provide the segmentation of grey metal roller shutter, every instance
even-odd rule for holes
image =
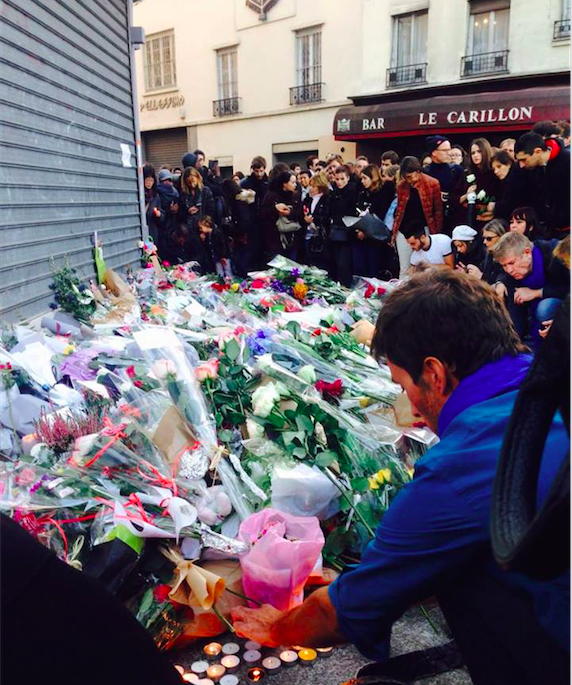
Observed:
[[[129,39],[129,0],[0,0],[0,317],[13,320],[31,317],[47,310],[51,297],[50,255],[58,266],[65,254],[83,279],[94,276],[92,233],[98,230],[107,264],[116,270],[139,261],[137,244],[142,232],[135,148],[136,131],[131,86],[131,57]],[[125,167],[122,161],[121,143],[129,146],[131,167]]]
[[[142,133],[142,137],[145,153],[145,160],[150,164],[158,171],[163,164],[171,168],[180,167],[182,156],[188,151],[187,146],[187,129],[183,128],[168,129]]]

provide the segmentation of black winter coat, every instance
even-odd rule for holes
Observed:
[[[291,213],[287,218],[300,224],[300,230],[288,235],[292,236],[291,242],[301,244],[305,232],[302,228],[306,225],[303,219],[303,212],[301,199],[299,194],[295,192],[293,193],[269,190],[266,194],[263,201],[260,213],[260,218],[262,226],[264,249],[268,256],[274,256],[284,252],[280,239],[280,235],[276,224],[280,215],[276,209],[275,205],[279,203],[284,203],[292,207]]]
[[[371,191],[362,187],[358,195],[356,206],[358,210],[363,211],[369,208],[370,213],[375,215],[383,221],[386,214],[396,194],[395,185],[392,183],[385,183],[376,191]]]
[[[539,191],[536,208],[538,213],[550,232],[565,228],[570,226],[570,183],[571,179],[570,166],[571,161],[569,149],[561,146],[559,152],[554,159],[550,160],[546,166],[532,170]]]
[[[215,267],[216,263],[229,256],[228,246],[223,231],[216,227],[211,233],[206,235],[203,241],[201,240],[203,247],[203,256],[201,260],[201,266],[204,273],[214,273],[216,269]]]
[[[520,168],[517,162],[515,163],[504,180],[500,182],[500,194],[496,201],[494,211],[494,216],[509,221],[511,213],[517,208],[530,206],[534,207],[536,203],[536,197],[538,192],[535,186],[533,174],[529,171]]]
[[[215,215],[215,202],[211,189],[203,185],[203,189],[198,189],[192,194],[182,192],[179,201],[179,219],[181,223],[185,223],[192,230],[196,230],[198,222],[203,216],[210,216],[214,221]],[[194,206],[199,206],[199,211],[194,214],[190,214],[189,209]]]
[[[241,188],[255,191],[255,201],[253,204],[253,218],[256,223],[260,223],[260,213],[265,196],[269,189],[269,180],[267,175],[265,174],[263,178],[259,179],[252,174],[242,180],[240,184]]]
[[[351,238],[354,232],[354,228],[347,228],[344,224],[342,220],[344,216],[356,216],[357,190],[355,186],[348,183],[345,187],[340,189],[335,187],[331,194],[330,214],[332,227],[330,234],[331,240],[335,242],[348,242]]]
[[[316,228],[316,237],[320,237],[322,240],[328,237],[330,228],[330,216],[331,194],[323,194],[315,207],[313,212],[311,211],[312,203],[312,197],[308,196],[304,199],[303,204],[306,214],[311,214],[313,218],[313,222]],[[305,226],[309,225],[304,221]]]

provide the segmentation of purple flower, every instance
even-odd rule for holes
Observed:
[[[296,278],[300,276],[300,271],[298,268],[294,268],[291,273],[292,276]]]
[[[279,280],[275,279],[271,281],[270,286],[273,291],[278,292],[286,292],[287,288],[287,286]]]
[[[262,328],[246,338],[246,342],[253,355],[256,356],[266,354],[268,351],[267,343],[271,338],[274,332],[270,329]]]

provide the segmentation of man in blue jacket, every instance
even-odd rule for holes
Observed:
[[[387,659],[392,625],[410,605],[436,594],[476,685],[533,685],[566,682],[569,669],[569,580],[537,581],[499,570],[491,556],[489,528],[492,487],[504,432],[520,386],[532,361],[512,325],[503,305],[487,284],[452,270],[430,269],[409,279],[387,298],[378,320],[372,343],[372,354],[386,359],[395,381],[403,386],[415,412],[439,435],[441,441],[417,462],[413,479],[394,500],[358,564],[342,575],[328,588],[317,590],[299,607],[284,615],[268,605],[257,610],[241,608],[234,612],[238,632],[268,644],[300,644],[316,647],[351,641],[366,656],[381,662]],[[546,443],[539,481],[538,504],[542,503],[568,449],[568,436],[560,418],[554,420]]]

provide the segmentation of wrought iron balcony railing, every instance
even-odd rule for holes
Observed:
[[[554,26],[553,39],[556,40],[570,39],[570,19],[555,21]]]
[[[321,83],[314,83],[290,88],[290,104],[295,105],[322,101],[322,89],[325,84]]]
[[[461,62],[461,76],[466,77],[475,75],[499,73],[504,73],[508,72],[508,58],[509,50],[502,50],[500,51],[469,55],[462,57]]]
[[[213,116],[218,117],[233,115],[240,113],[241,106],[239,97],[234,97],[232,98],[227,98],[213,101]]]
[[[427,83],[427,63],[421,63],[403,66],[387,68],[386,83],[386,88],[396,87],[404,85],[422,84]]]

